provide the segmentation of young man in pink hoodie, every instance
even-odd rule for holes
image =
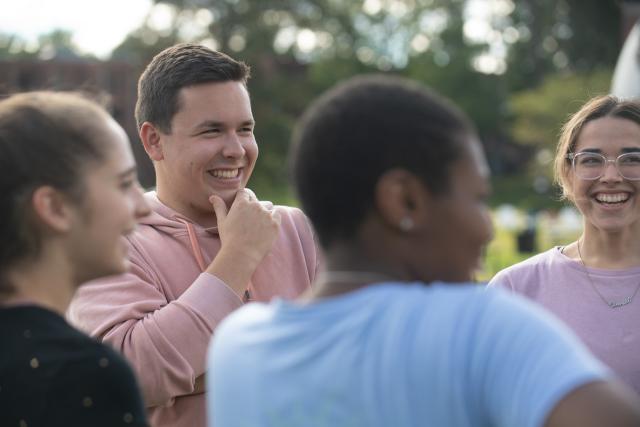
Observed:
[[[258,156],[258,148],[253,134],[254,122],[246,83],[250,73],[247,66],[223,54],[198,45],[180,44],[160,52],[146,68],[139,81],[136,114],[140,138],[155,167],[157,189],[144,195],[153,212],[126,241],[131,263],[130,273],[90,283],[80,289],[69,310],[69,318],[76,325],[122,352],[133,366],[139,378],[153,426],[196,427],[205,425],[204,375],[207,344],[217,325],[224,317],[250,300],[267,301],[275,296],[294,298],[307,289],[314,278],[319,259],[311,228],[301,210],[259,202],[251,191],[245,188]]]

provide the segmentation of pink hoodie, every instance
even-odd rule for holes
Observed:
[[[195,380],[205,372],[206,350],[213,331],[221,320],[244,303],[229,287],[215,276],[202,272],[219,251],[220,243],[216,228],[205,229],[191,222],[160,202],[153,191],[144,195],[153,211],[128,239],[131,264],[129,273],[88,283],[79,289],[68,311],[69,320],[79,328],[111,345],[124,354],[138,375],[153,426],[190,427],[205,426],[205,394],[192,394]],[[300,209],[277,206],[281,214],[280,233],[271,250],[256,269],[249,286],[251,299],[268,302],[274,296],[294,299],[308,288],[314,279],[319,259],[311,228]]]

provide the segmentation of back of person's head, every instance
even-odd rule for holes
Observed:
[[[171,123],[174,116],[180,109],[179,93],[182,88],[205,83],[242,82],[245,86],[250,74],[250,68],[242,62],[237,61],[223,53],[212,50],[204,46],[193,44],[185,43],[173,46],[164,50],[155,56],[145,69],[138,82],[138,97],[135,110],[135,115],[138,128],[145,122],[149,122],[168,135],[171,131]]]
[[[353,78],[337,86],[318,99],[305,113],[294,135],[292,166],[294,183],[303,208],[315,227],[322,245],[326,247],[335,241],[352,237],[367,214],[374,206],[375,184],[385,172],[394,168],[404,169],[421,178],[427,189],[437,196],[448,191],[450,166],[462,155],[463,141],[473,130],[469,122],[452,104],[418,83],[397,77],[373,75]]]
[[[67,93],[33,92],[13,96],[0,102],[0,196],[0,273],[0,294],[12,292],[3,274],[14,264],[37,256],[41,247],[42,234],[31,208],[31,196],[36,189],[42,186],[51,186],[67,196],[72,201],[80,203],[84,193],[82,175],[85,170],[104,160],[106,154],[100,137],[109,116],[100,106],[77,95]]]
[[[562,190],[564,197],[569,197],[569,172],[571,169],[571,160],[567,158],[567,155],[574,152],[576,147],[582,130],[588,123],[601,118],[610,117],[629,120],[640,125],[640,100],[623,100],[611,95],[604,95],[593,98],[584,104],[577,112],[572,115],[562,127],[554,161],[554,170],[555,180]]]

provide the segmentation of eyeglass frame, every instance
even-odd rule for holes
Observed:
[[[624,179],[631,181],[640,181],[640,176],[637,178],[628,178],[623,175],[618,166],[618,160],[622,157],[626,155],[633,154],[640,156],[640,151],[634,151],[620,154],[614,159],[609,159],[601,153],[588,151],[582,151],[577,153],[573,152],[568,153],[565,155],[565,159],[569,160],[574,173],[576,168],[575,163],[576,158],[583,154],[595,155],[599,156],[604,160],[604,164],[602,168],[602,173],[596,177],[592,178],[585,178],[576,174],[579,178],[584,180],[593,181],[600,179],[605,173],[608,164],[613,163],[616,170],[619,175]]]

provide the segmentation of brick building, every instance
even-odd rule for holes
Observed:
[[[141,183],[146,188],[154,185],[153,167],[138,138],[134,115],[136,96],[136,83],[140,70],[126,62],[92,60],[73,57],[43,61],[28,59],[0,60],[0,96],[20,92],[47,89],[48,90],[79,90],[98,95],[108,95],[107,106],[113,116],[127,132],[138,164]]]

